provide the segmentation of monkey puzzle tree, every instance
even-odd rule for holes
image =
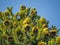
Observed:
[[[12,9],[14,9],[12,7],[8,7],[4,12],[0,12],[0,45],[60,45],[60,36],[58,35],[59,29],[56,28],[56,26],[53,26],[49,27],[48,23],[49,25],[49,21],[48,21],[43,17],[39,17],[41,16],[37,15],[37,10],[34,8],[30,9],[32,8],[26,8],[26,6],[25,5],[21,5],[20,10],[20,11],[15,14],[12,13]]]

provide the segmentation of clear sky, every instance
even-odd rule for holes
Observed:
[[[20,5],[24,4],[28,7],[36,8],[38,12],[38,15],[42,16],[40,17],[45,17],[46,19],[50,21],[49,25],[54,25],[58,27],[59,29],[60,27],[60,0],[0,0],[0,11],[2,11],[6,10],[7,7],[12,6],[13,6],[13,12],[14,14],[19,11],[20,7]]]

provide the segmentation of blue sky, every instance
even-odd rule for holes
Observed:
[[[46,19],[50,21],[49,25],[54,25],[58,27],[59,29],[60,27],[60,0],[0,0],[0,11],[2,11],[6,10],[7,7],[12,6],[13,6],[13,12],[14,14],[19,11],[20,7],[20,5],[24,4],[28,7],[36,8],[38,12],[38,15],[42,16],[40,17],[45,17]]]

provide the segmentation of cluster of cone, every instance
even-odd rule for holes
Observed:
[[[1,12],[0,13],[0,45],[60,45],[60,36],[58,36],[58,29],[54,26],[49,27],[48,25],[49,21],[48,21],[43,17],[39,17],[41,16],[37,15],[37,10],[34,8],[30,9],[32,8],[26,8],[25,4],[24,6],[23,4],[20,8],[20,11],[15,14],[12,13],[12,9],[14,8],[10,7],[9,7],[5,10],[7,11]]]

